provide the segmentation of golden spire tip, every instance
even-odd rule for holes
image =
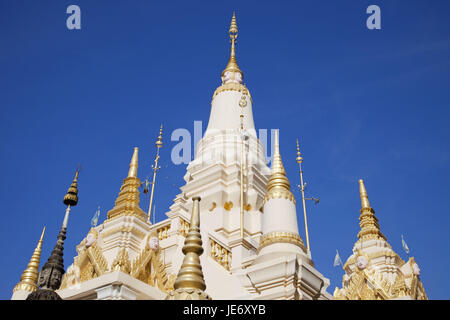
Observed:
[[[137,177],[138,161],[138,154],[139,148],[135,146],[131,161],[129,166],[129,170],[128,177]]]
[[[294,201],[295,203],[294,197],[290,190],[290,183],[286,175],[286,173],[281,157],[279,149],[279,134],[277,129],[274,136],[274,151],[273,155],[271,172],[269,180],[267,186],[267,190],[265,198],[265,201],[271,198],[276,198],[284,194],[286,198]]]
[[[44,226],[41,236],[39,241],[43,241],[44,233],[45,235],[46,226]]]
[[[237,63],[235,52],[235,45],[237,40],[238,34],[238,28],[235,13],[234,11],[233,14],[231,21],[229,30],[229,34],[231,45],[231,52],[229,60],[227,65],[225,69],[222,73],[222,78],[228,72],[232,72],[232,79],[237,81],[241,83],[243,78],[243,74],[239,67]],[[238,81],[235,74],[237,73],[241,74],[240,75],[240,79]]]
[[[359,179],[360,196],[361,200],[361,207],[364,208],[370,208],[370,205],[367,192],[363,181],[362,179]]]

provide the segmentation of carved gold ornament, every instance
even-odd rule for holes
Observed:
[[[225,202],[224,204],[224,208],[226,211],[230,211],[233,207],[233,202],[229,201],[230,202]]]
[[[260,241],[260,245],[258,249],[258,252],[264,247],[274,243],[290,243],[299,246],[306,254],[306,249],[304,245],[303,241],[299,235],[291,232],[273,232],[263,236]]]

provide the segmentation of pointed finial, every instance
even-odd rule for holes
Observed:
[[[31,258],[26,269],[22,274],[20,282],[14,287],[13,292],[20,290],[22,291],[33,292],[38,289],[37,283],[39,275],[39,270],[40,258],[42,247],[43,239],[45,232],[46,227],[44,226],[41,236]]]
[[[128,177],[137,177],[138,161],[138,151],[139,151],[138,147],[135,147],[134,150],[132,158],[129,166],[129,170]]]
[[[166,299],[171,300],[209,300],[211,299],[204,291],[206,287],[199,256],[203,253],[202,241],[200,231],[200,216],[199,207],[200,197],[194,197],[189,231],[186,237],[182,251],[185,256],[174,285],[174,291],[170,292]]]
[[[299,142],[297,138],[297,156],[296,161],[299,165],[300,164],[303,162],[303,157],[302,159],[300,150],[299,146]]]
[[[364,183],[362,179],[360,179],[359,184],[361,203],[361,214],[359,219],[360,221],[360,231],[358,234],[358,238],[362,241],[374,239],[379,240],[386,240],[386,237],[382,233],[379,226],[378,219],[375,215],[375,211],[370,205],[366,189]]]
[[[366,208],[370,208],[370,205],[367,192],[363,181],[362,179],[359,180],[359,184],[361,203],[361,207],[362,209]]]
[[[235,13],[233,11],[233,16],[231,22],[229,30],[229,34],[231,45],[231,52],[229,60],[227,65],[225,69],[222,73],[223,78],[226,72],[231,72],[232,74],[231,79],[240,82],[238,83],[242,83],[243,75],[243,74],[239,67],[237,63],[235,52],[235,45],[237,40],[238,34],[238,30]],[[236,79],[236,75],[238,72],[240,75],[240,79]]]
[[[76,206],[78,202],[78,196],[77,181],[80,170],[79,167],[76,171],[74,179],[71,185],[68,190],[67,194],[64,196],[63,203],[68,206]]]
[[[162,133],[163,125],[161,124],[159,135],[155,144],[157,148],[161,148],[163,146],[162,139]]]
[[[288,179],[286,173],[281,157],[279,149],[279,136],[278,131],[276,129],[274,139],[275,137],[274,146],[274,153],[272,163],[271,174],[267,186],[267,192],[265,198],[265,202],[270,198],[277,198],[284,197],[293,201],[295,201],[294,197],[290,190],[290,184]]]

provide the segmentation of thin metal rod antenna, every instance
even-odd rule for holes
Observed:
[[[155,186],[156,178],[156,174],[160,167],[158,167],[158,162],[160,157],[159,154],[159,150],[162,146],[162,126],[161,124],[160,132],[157,140],[155,144],[157,148],[157,153],[154,161],[155,161],[154,165],[152,166],[153,170],[153,179],[151,192],[148,216],[148,222],[151,222],[151,213]]]
[[[297,156],[296,160],[299,165],[299,168],[301,183],[300,187],[302,195],[303,210],[304,214],[305,225],[305,229],[307,245],[307,253],[310,259],[311,259],[311,254],[309,236],[307,218],[306,208],[304,188],[303,175],[301,164],[303,161],[303,157],[302,159],[299,147],[298,138],[297,141]]]

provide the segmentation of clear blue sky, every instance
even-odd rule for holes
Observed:
[[[449,1],[353,1],[240,1],[232,4],[228,1],[82,1],[38,1],[4,0],[0,4],[0,162],[2,170],[0,189],[1,219],[0,234],[2,258],[0,284],[0,298],[9,299],[33,251],[43,226],[47,226],[41,265],[49,257],[64,216],[63,198],[79,161],[83,167],[79,181],[79,205],[72,210],[65,247],[65,266],[72,264],[75,248],[90,228],[90,220],[99,204],[102,209],[101,222],[112,207],[127,172],[133,146],[140,147],[140,178],[148,177],[155,152],[154,142],[161,122],[166,126],[156,198],[157,220],[161,220],[184,181],[185,165],[174,166],[170,161],[170,152],[176,142],[170,142],[169,135],[176,128],[193,129],[193,121],[200,120],[207,124],[211,98],[229,56],[228,28],[232,12],[236,10],[239,28],[238,61],[252,95],[256,128],[280,128],[281,152],[292,186],[299,184],[295,156],[295,139],[299,137],[304,158],[304,171],[310,194],[322,198],[319,205],[308,204],[312,254],[318,270],[331,280],[330,293],[341,284],[342,270],[332,266],[336,248],[346,260],[357,238],[360,203],[357,180],[363,178],[382,230],[395,251],[405,258],[400,235],[404,236],[422,271],[422,281],[431,299],[448,299],[450,259],[448,252],[450,241],[448,200],[450,192],[450,121],[449,100],[450,42]],[[66,27],[66,7],[71,4],[80,5],[82,13],[82,30],[70,32]],[[366,29],[366,9],[371,3],[381,6],[382,30]],[[299,229],[304,237],[303,217],[299,214]]]

